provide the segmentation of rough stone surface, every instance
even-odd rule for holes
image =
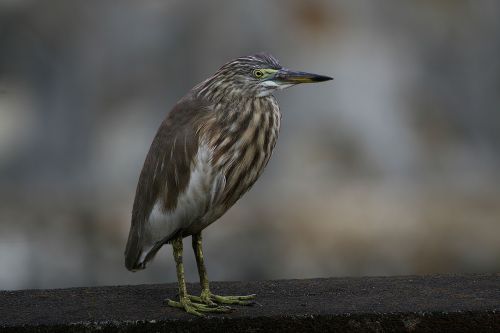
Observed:
[[[233,313],[222,315],[212,315],[207,318],[197,318],[163,305],[163,298],[175,298],[177,291],[176,284],[149,285],[40,290],[0,291],[0,332],[165,332],[327,332],[331,331],[360,332],[500,332],[500,274],[484,275],[447,275],[391,277],[338,278],[248,282],[217,282],[212,284],[213,292],[220,294],[240,294],[257,293],[259,305],[248,307],[235,306]],[[199,293],[199,286],[192,284],[187,287],[193,293]]]

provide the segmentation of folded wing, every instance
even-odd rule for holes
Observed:
[[[158,130],[145,160],[138,182],[133,208],[131,226],[125,253],[125,264],[128,270],[144,269],[147,261],[151,260],[160,247],[176,235],[166,231],[162,234],[152,234],[149,218],[153,211],[159,211],[168,216],[178,209],[179,199],[186,190],[192,176],[196,157],[199,147],[199,140],[196,126],[198,119],[206,113],[208,107],[197,99],[188,96],[179,101],[163,122]],[[175,230],[177,226],[168,226],[168,223],[180,223],[176,221],[171,222],[167,220],[161,222],[167,224],[165,230]]]

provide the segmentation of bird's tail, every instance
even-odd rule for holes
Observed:
[[[128,239],[125,251],[125,265],[128,270],[134,271],[146,268],[139,261],[142,251],[142,246],[140,246],[140,238],[135,228],[131,228]]]
[[[166,243],[166,239],[152,244],[143,244],[145,243],[139,235],[142,235],[142,232],[137,232],[136,228],[131,228],[128,239],[125,251],[125,265],[128,270],[133,271],[142,270],[146,268],[146,264],[151,260],[152,260],[161,247]]]

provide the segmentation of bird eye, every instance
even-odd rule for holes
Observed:
[[[264,75],[263,71],[259,70],[254,70],[254,72],[253,73],[256,78],[262,78]]]

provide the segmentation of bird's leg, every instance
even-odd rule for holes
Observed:
[[[240,296],[222,296],[216,295],[211,292],[209,288],[209,284],[207,272],[204,264],[204,260],[202,248],[202,236],[200,231],[199,233],[192,235],[192,241],[193,249],[195,254],[200,280],[200,284],[202,289],[200,297],[194,296],[189,296],[192,301],[200,302],[212,306],[217,304],[215,303],[224,304],[251,305],[255,302],[250,301],[256,297],[255,293],[252,295]]]
[[[168,305],[174,307],[180,308],[191,314],[199,316],[203,316],[202,312],[227,312],[231,310],[226,307],[215,306],[215,307],[197,302],[193,302],[187,292],[184,274],[183,257],[182,259],[183,249],[182,237],[180,236],[172,240],[173,253],[176,264],[176,268],[179,288],[179,302],[168,299]]]
[[[204,264],[204,260],[202,248],[202,238],[201,232],[192,236],[192,244],[195,255],[200,281],[201,289],[202,289],[200,297],[200,301],[207,304],[212,305],[216,304],[209,298],[211,294],[209,288],[209,284],[207,272]]]

